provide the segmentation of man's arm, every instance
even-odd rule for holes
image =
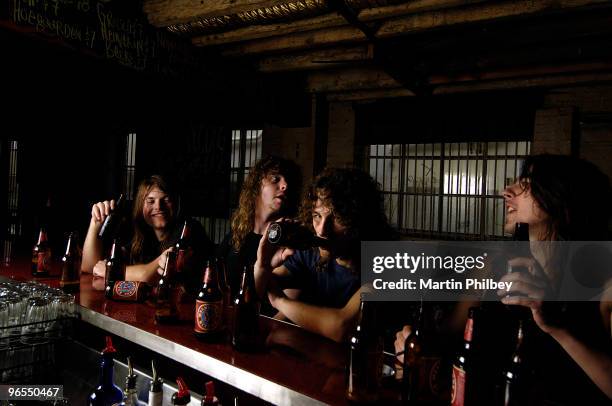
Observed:
[[[289,319],[303,328],[310,331],[324,336],[338,342],[343,342],[353,327],[359,311],[361,294],[364,290],[363,286],[352,296],[343,308],[333,308],[317,306],[301,302],[297,300],[288,298],[284,295],[272,292],[268,294],[272,305]]]

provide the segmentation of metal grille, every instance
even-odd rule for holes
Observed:
[[[229,219],[233,210],[237,207],[240,190],[246,176],[257,160],[261,159],[262,153],[262,130],[233,130],[231,136],[230,175],[230,208],[227,218],[222,218],[202,217],[198,219],[202,224],[210,237],[216,244],[219,244],[230,229],[230,224]]]
[[[504,187],[518,176],[524,158],[529,155],[531,143],[527,141],[513,142],[482,142],[370,145],[369,150],[369,172],[380,184],[384,195],[386,212],[391,224],[404,234],[421,237],[484,239],[504,237],[503,227],[505,214],[502,194]]]
[[[134,197],[135,185],[136,157],[136,133],[129,133],[126,138],[126,142],[124,166],[123,189],[123,193],[127,200],[133,200]]]
[[[12,256],[13,244],[17,237],[22,233],[18,210],[19,204],[19,185],[17,176],[18,162],[18,141],[12,140],[8,142],[9,163],[7,189],[7,220],[6,238],[3,242],[3,260],[5,264],[10,264]]]

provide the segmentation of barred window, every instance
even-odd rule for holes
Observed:
[[[4,231],[5,238],[3,242],[3,260],[6,265],[11,262],[14,241],[22,234],[21,223],[19,213],[19,185],[17,176],[19,144],[15,139],[8,142],[8,161],[9,161],[7,189],[7,219],[6,228]]]
[[[417,237],[439,238],[498,239],[504,237],[503,227],[505,213],[502,193],[504,188],[518,176],[523,160],[529,155],[531,144],[528,140],[515,142],[476,142],[370,145],[368,157],[369,172],[380,184],[384,196],[386,213],[391,224],[404,234]]]
[[[126,138],[123,181],[122,184],[123,193],[126,199],[130,201],[134,199],[135,185],[136,159],[136,141],[137,133],[129,133]]]

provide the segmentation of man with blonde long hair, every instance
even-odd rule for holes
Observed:
[[[292,161],[274,156],[268,156],[259,160],[250,171],[241,189],[238,206],[232,216],[231,223],[231,230],[225,238],[220,248],[220,256],[224,258],[228,267],[229,281],[233,293],[238,293],[240,278],[244,266],[251,266],[255,263],[259,242],[268,225],[281,217],[291,217],[296,214],[301,185],[301,174],[298,166]]]

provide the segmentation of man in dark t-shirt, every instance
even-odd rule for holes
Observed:
[[[231,219],[231,231],[225,238],[219,248],[218,256],[224,259],[227,267],[227,275],[233,297],[238,293],[242,273],[245,267],[252,267],[256,260],[259,243],[266,228],[270,223],[282,217],[291,217],[295,215],[301,186],[301,177],[299,167],[292,161],[273,156],[268,156],[258,161],[250,171],[242,187],[239,199],[239,204]],[[264,294],[262,302],[262,314],[273,315],[277,312],[268,305]]]

